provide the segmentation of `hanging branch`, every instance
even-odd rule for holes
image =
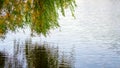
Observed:
[[[76,6],[75,1],[76,0],[0,0],[0,13],[1,11],[0,18],[0,34],[4,34],[8,31],[10,31],[8,30],[14,31],[18,28],[22,28],[26,25],[29,25],[31,29],[32,33],[41,34],[43,34],[45,36],[48,34],[50,29],[53,29],[59,27],[58,18],[59,17],[58,10],[60,10],[63,16],[65,16],[65,12],[64,11],[66,7],[70,8],[72,14],[74,17],[74,7]]]

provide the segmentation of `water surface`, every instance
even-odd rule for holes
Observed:
[[[42,54],[41,51],[42,48],[44,54],[46,52],[50,52],[51,53],[46,53],[47,56],[45,57],[48,59],[48,57],[51,57],[52,60],[54,56],[54,62],[52,63],[50,60],[45,59],[43,63],[47,65],[50,67],[48,64],[55,63],[54,64],[55,68],[61,68],[59,67],[63,65],[63,68],[120,68],[120,12],[120,1],[118,0],[77,0],[77,5],[78,5],[75,12],[76,19],[72,18],[68,10],[66,10],[66,17],[62,17],[60,14],[60,18],[59,20],[61,27],[57,29],[53,30],[51,30],[51,33],[46,38],[42,36],[32,37],[31,39],[29,29],[25,29],[26,33],[24,33],[21,31],[15,34],[10,32],[6,35],[6,37],[4,41],[0,41],[0,59],[3,54],[2,61],[4,61],[4,53],[8,59],[6,59],[4,63],[0,63],[1,66],[5,66],[7,68],[8,64],[12,64],[13,65],[12,68],[17,68],[14,66],[18,66],[18,68],[22,68],[21,67],[25,68],[29,68],[28,65],[35,66],[37,66],[36,68],[40,67],[36,65],[33,63],[36,63],[35,59],[31,60],[28,53],[27,54],[28,56],[26,56],[26,55],[27,50],[31,52],[33,51],[35,53],[31,55],[31,59],[33,56],[34,58],[39,55]],[[25,45],[25,41],[30,39],[31,40],[33,41],[27,45],[31,46],[33,47],[26,48]],[[16,39],[19,45],[19,47],[16,43],[17,46],[14,45]],[[35,48],[35,47],[37,45],[41,47]],[[37,62],[43,64],[41,63],[43,62],[39,61]],[[12,58],[12,60],[8,60],[10,59],[8,58]],[[40,58],[39,58],[36,60],[40,60]],[[51,63],[47,62],[50,61]],[[31,61],[31,63],[28,62]],[[10,62],[5,62],[8,61]],[[37,53],[38,51],[38,55]],[[0,60],[1,62],[1,58]]]

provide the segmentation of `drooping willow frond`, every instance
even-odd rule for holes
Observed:
[[[6,33],[6,31],[10,30],[15,31],[17,27],[18,28],[21,27],[22,29],[24,25],[28,24],[30,26],[31,30],[33,33],[42,34],[45,36],[46,36],[46,35],[49,31],[50,29],[54,28],[59,27],[58,18],[59,14],[58,16],[58,10],[60,10],[63,16],[65,16],[65,12],[64,11],[66,7],[71,9],[72,15],[73,15],[75,5],[75,0],[0,0],[0,13],[1,11],[0,20],[0,33],[2,34]]]

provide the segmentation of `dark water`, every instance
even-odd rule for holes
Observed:
[[[65,56],[63,51],[60,55],[59,52],[59,48],[55,46],[51,45],[53,46],[51,46],[46,43],[42,44],[38,43],[32,43],[32,41],[27,41],[23,43],[18,42],[14,41],[13,49],[13,53],[12,54],[8,54],[8,53],[4,51],[5,52],[0,52],[0,68],[73,68],[73,62],[72,62],[73,60],[72,55],[67,56],[66,54]]]
[[[0,68],[4,67],[7,68],[120,68],[120,0],[76,0],[78,5],[75,12],[76,19],[74,19],[70,16],[70,12],[66,9],[66,17],[62,17],[61,15],[59,21],[61,26],[60,28],[55,30],[51,30],[51,32],[48,36],[48,37],[39,36],[30,38],[30,32],[29,28],[26,28],[25,33],[20,29],[20,31],[16,33],[8,32],[4,41],[0,40]]]
[[[14,41],[12,46],[10,45],[4,45],[3,47],[1,44],[3,50],[0,51],[0,68],[119,68],[120,66],[120,45],[117,43],[107,43],[89,42],[83,42],[75,44],[77,45],[72,45],[64,46],[56,44],[51,44],[47,42],[41,42],[41,41],[34,43],[33,41],[29,40],[28,40],[24,42]],[[11,47],[9,48],[8,46],[9,46]]]

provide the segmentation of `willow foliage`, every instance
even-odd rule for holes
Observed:
[[[32,33],[43,34],[45,36],[46,36],[51,28],[54,28],[59,27],[58,18],[59,14],[58,16],[58,11],[59,9],[64,17],[65,15],[64,9],[66,8],[70,8],[72,15],[73,15],[75,5],[75,0],[0,0],[0,13],[1,11],[0,18],[0,34],[4,34],[9,30],[15,31],[17,27],[18,28],[23,28],[24,25],[29,25],[31,29]]]

